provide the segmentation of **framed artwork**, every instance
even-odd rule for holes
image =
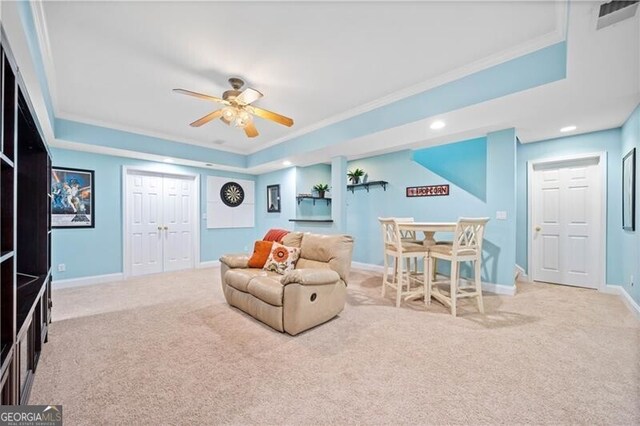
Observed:
[[[90,170],[74,169],[58,167],[52,167],[51,186],[51,222],[53,228],[95,228],[94,202],[94,171]]]
[[[268,185],[267,188],[267,213],[281,212],[280,197],[280,185]]]
[[[635,147],[623,157],[622,170],[622,180],[623,184],[622,191],[622,224],[624,230],[633,231],[635,230],[635,158]]]

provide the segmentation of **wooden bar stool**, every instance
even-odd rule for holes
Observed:
[[[438,287],[433,287],[434,282],[433,277],[429,273],[427,286],[430,291],[425,290],[426,296],[430,293],[435,298],[450,308],[452,316],[456,316],[456,310],[457,300],[461,298],[476,297],[479,311],[484,314],[482,295],[481,269],[482,257],[482,245],[485,225],[490,218],[459,218],[454,235],[453,244],[437,244],[429,248],[429,261],[434,262],[439,259],[451,262],[450,292],[448,297],[439,291]],[[472,262],[474,266],[474,278],[475,288],[471,291],[459,288],[459,266],[461,262]],[[430,304],[425,296],[425,304]]]
[[[400,306],[402,295],[410,292],[410,286],[411,280],[418,281],[417,267],[418,261],[426,257],[426,249],[421,240],[416,240],[415,232],[402,233],[397,224],[405,222],[413,222],[413,218],[377,218],[381,224],[384,248],[384,272],[381,293],[384,298],[387,286],[396,289],[396,307]],[[394,267],[392,275],[392,280],[389,280],[388,268],[389,266],[388,262],[390,257],[394,259]],[[414,259],[414,275],[411,274],[411,259]],[[406,274],[403,267],[403,258],[406,262]],[[403,292],[403,287],[406,281],[406,292]]]

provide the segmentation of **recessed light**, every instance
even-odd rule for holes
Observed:
[[[438,130],[444,128],[446,124],[445,123],[445,122],[441,120],[437,120],[432,123],[431,122],[430,128],[433,130]]]
[[[569,126],[563,127],[560,130],[560,132],[566,133],[564,132],[570,132],[575,130],[578,128],[574,125]]]
[[[281,163],[285,166],[290,166],[292,164],[291,161],[286,160]]]
[[[163,161],[166,163],[172,163],[175,161],[171,158],[165,158]]]

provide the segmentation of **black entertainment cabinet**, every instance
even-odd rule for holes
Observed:
[[[0,388],[0,398],[3,405],[28,403],[33,377],[43,345],[47,340],[48,325],[51,320],[51,261],[50,184],[51,168],[50,154],[46,145],[21,78],[8,45],[3,31],[0,49],[1,62],[0,69],[0,169]]]

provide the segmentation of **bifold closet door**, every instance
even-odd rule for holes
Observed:
[[[162,221],[163,207],[163,176],[128,174],[127,212],[126,217],[129,222],[128,231],[129,257],[131,276],[141,275],[160,272],[164,271],[163,246],[163,225]]]
[[[194,230],[192,206],[194,205],[194,180],[169,177],[164,177],[163,183],[164,189],[163,211],[164,215],[163,231],[164,247],[164,271],[171,271],[192,268],[194,264],[193,234]]]

